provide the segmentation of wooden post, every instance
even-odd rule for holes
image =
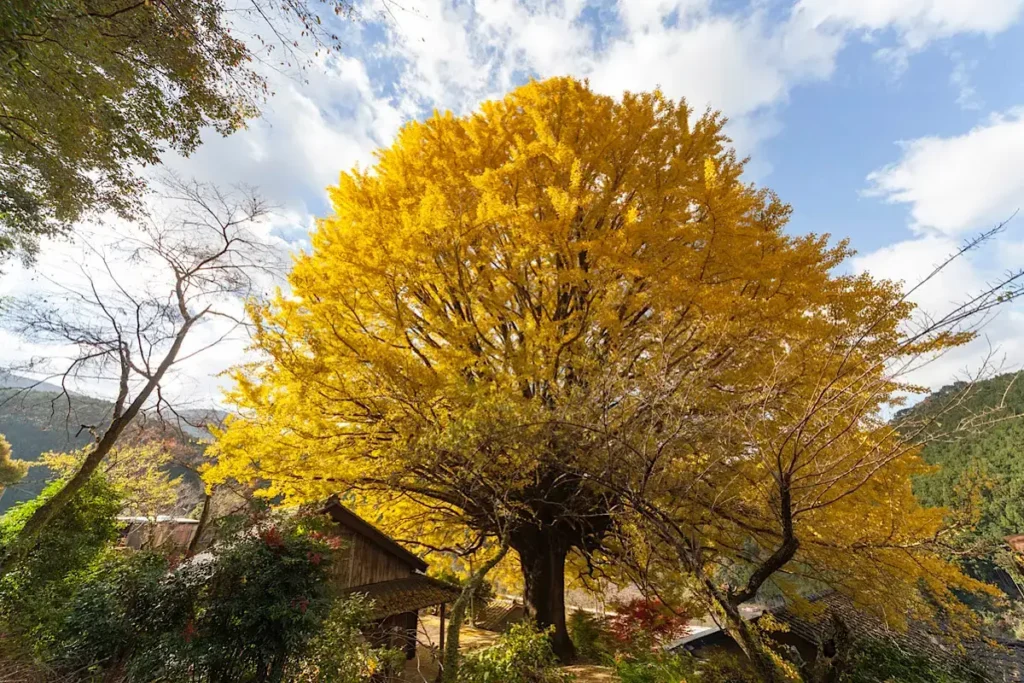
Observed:
[[[440,628],[439,637],[439,650],[443,657],[445,642],[445,616],[446,604],[441,602],[439,613]]]

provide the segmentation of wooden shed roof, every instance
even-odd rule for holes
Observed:
[[[398,579],[354,587],[345,592],[352,594],[362,594],[373,600],[372,618],[378,619],[455,601],[462,591],[457,587],[421,574]]]
[[[327,501],[323,512],[330,515],[333,520],[370,541],[377,547],[410,567],[414,571],[425,572],[429,566],[426,562],[400,545],[380,530],[341,504],[336,495],[332,497]]]

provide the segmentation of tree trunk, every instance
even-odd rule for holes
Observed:
[[[780,669],[768,646],[764,643],[756,625],[743,618],[739,605],[733,604],[723,590],[707,577],[701,577],[702,582],[716,603],[724,628],[748,658],[763,683],[782,683],[789,680]]]
[[[4,554],[0,560],[0,576],[6,573],[17,558],[28,548],[30,543],[42,529],[63,507],[67,505],[88,482],[112,447],[114,439],[102,441],[86,458],[81,467],[64,486],[38,508],[29,518],[8,547],[3,549]]]
[[[516,535],[511,546],[519,553],[524,579],[524,603],[526,615],[534,620],[541,630],[552,629],[551,642],[554,653],[562,663],[571,663],[575,658],[575,649],[567,630],[565,610],[565,562],[570,546],[553,528]]]
[[[501,561],[507,553],[509,547],[508,542],[504,541],[497,555],[489,560],[478,570],[471,577],[463,589],[459,597],[453,605],[447,630],[447,635],[444,649],[442,655],[442,683],[456,683],[458,676],[458,665],[460,630],[465,619],[467,607],[489,571]]]
[[[185,318],[165,356],[136,396],[119,415],[118,407],[125,405],[129,390],[129,376],[131,367],[127,358],[122,357],[119,395],[115,405],[115,411],[110,424],[85,459],[80,469],[48,500],[37,508],[19,531],[0,557],[0,576],[5,575],[11,568],[15,561],[30,545],[37,535],[75,496],[88,482],[105,458],[114,448],[120,436],[141,410],[175,360],[189,331],[198,318],[186,316],[183,303],[182,310]]]
[[[191,538],[187,548],[186,554],[189,558],[195,555],[199,547],[201,537],[205,531],[208,524],[212,498],[212,493],[205,494],[203,505],[198,523]]]

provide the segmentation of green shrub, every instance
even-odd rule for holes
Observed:
[[[331,545],[304,529],[301,523],[282,523],[266,526],[257,534],[248,534],[215,552],[213,562],[191,565],[179,571],[180,579],[197,590],[194,619],[184,624],[185,658],[191,668],[205,671],[209,681],[281,681],[290,665],[295,665],[329,611],[331,599],[326,578],[331,555]]]
[[[459,681],[463,683],[561,683],[571,680],[570,675],[560,671],[547,634],[539,631],[530,621],[514,624],[511,629],[502,635],[494,646],[471,653],[462,660],[459,669]]]
[[[889,642],[878,640],[863,640],[856,643],[847,663],[843,667],[838,680],[842,683],[876,683],[880,681],[891,681],[899,683],[975,683],[986,679],[979,677],[973,677],[965,673],[954,673],[944,668],[927,657],[906,651]]]
[[[89,570],[77,573],[64,584],[76,586],[66,605],[58,609],[61,618],[48,632],[45,660],[59,671],[119,677],[127,681],[190,681],[199,679],[213,683],[236,681],[268,682],[297,679],[304,666],[303,661],[329,613],[333,600],[326,577],[333,550],[331,541],[310,528],[307,521],[297,520],[259,527],[216,549],[208,559],[193,561],[171,570],[166,559],[156,553],[108,553]],[[321,677],[308,680],[347,682],[344,678]]]
[[[152,680],[165,673],[168,663],[181,659],[182,631],[194,612],[196,591],[178,576],[169,572],[167,558],[153,552],[111,552],[84,577],[52,639],[50,659],[63,671],[87,671],[110,670],[124,671],[129,680]]]
[[[0,616],[8,636],[22,639],[34,645],[42,645],[61,619],[63,610],[77,589],[80,576],[118,536],[122,525],[115,519],[122,509],[123,503],[117,491],[101,476],[97,475],[63,508],[39,534],[35,543],[18,558],[9,571],[0,578]],[[35,499],[16,505],[0,518],[0,547],[6,547],[33,513],[59,490],[63,482],[50,483]]]
[[[311,641],[294,680],[306,683],[363,683],[372,677],[376,680],[392,680],[400,673],[405,663],[405,652],[394,648],[373,648],[362,638],[362,627],[369,619],[371,603],[359,594],[353,597],[336,601]]]
[[[614,661],[616,675],[622,683],[677,683],[689,681],[700,681],[700,683],[755,683],[757,680],[737,657],[724,653],[714,653],[706,658],[698,659],[687,653],[674,653],[659,651],[638,651],[628,656],[617,656]]]
[[[578,656],[582,661],[592,663],[604,663],[608,661],[615,650],[615,644],[607,628],[606,620],[602,617],[580,610],[575,610],[568,618],[568,630]]]
[[[0,639],[0,671],[8,662],[26,671],[39,671],[44,680],[79,681],[205,681],[209,683],[303,681],[322,683],[361,683],[378,680],[405,664],[399,651],[372,648],[364,642],[359,629],[367,614],[366,604],[336,599],[326,578],[337,543],[329,522],[320,515],[273,520],[263,516],[203,557],[172,568],[167,558],[153,552],[120,551],[111,547],[119,532],[115,520],[122,503],[102,478],[94,478],[41,536],[38,542],[0,582],[0,611],[4,616],[8,637]],[[10,538],[45,497],[11,510],[0,522],[0,540]]]

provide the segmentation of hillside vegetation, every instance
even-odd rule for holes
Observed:
[[[84,447],[92,437],[89,431],[81,426],[101,424],[110,414],[111,404],[107,401],[79,395],[72,395],[70,401],[56,392],[5,388],[0,388],[0,434],[4,434],[12,446],[13,458],[36,463],[42,454],[49,451],[68,451]],[[5,511],[18,502],[30,500],[40,493],[51,475],[49,469],[41,464],[30,468],[25,478],[6,490],[0,501],[0,512]]]
[[[0,433],[5,436],[11,445],[14,458],[34,463],[46,452],[66,452],[84,447],[93,438],[89,428],[101,427],[111,414],[112,404],[108,401],[79,394],[62,395],[51,385],[43,384],[29,391],[23,379],[7,374],[0,377],[0,382],[8,386],[0,387]],[[0,515],[18,502],[28,501],[36,497],[53,477],[53,473],[43,464],[31,466],[24,479],[5,490],[0,499]],[[184,484],[180,508],[188,509],[201,499],[201,484],[189,468],[174,466],[169,473],[174,477],[182,476]],[[196,441],[210,437],[204,430],[188,428],[188,438],[177,437],[173,440],[186,446],[185,452],[191,451],[197,465],[204,447],[197,446]],[[201,421],[200,411],[192,411],[193,415],[185,415],[190,420]],[[221,414],[210,413],[211,419],[219,419]]]
[[[939,436],[924,448],[923,457],[938,469],[915,480],[914,490],[921,501],[930,506],[944,506],[964,512],[972,499],[978,503],[971,536],[976,540],[1000,545],[1006,536],[1024,532],[1024,392],[1024,377],[1011,372],[969,386],[958,382],[942,388],[917,405],[900,413],[896,419],[937,417],[931,434]]]

